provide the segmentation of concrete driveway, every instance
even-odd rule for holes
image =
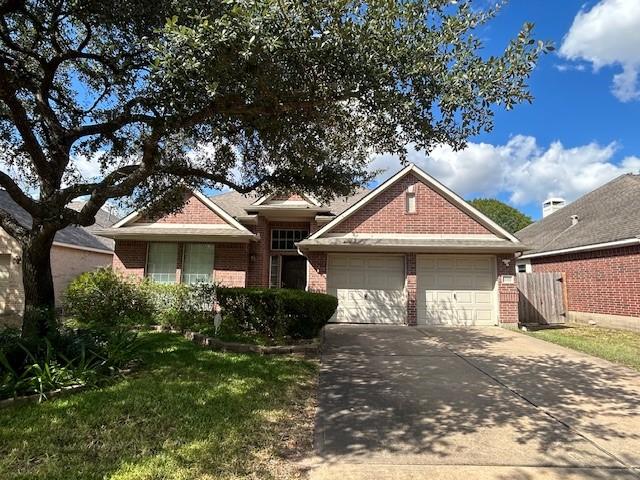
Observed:
[[[310,475],[312,479],[485,479],[640,479],[640,373],[520,334],[499,328],[463,329],[331,325],[326,330],[326,341],[322,359],[316,433],[317,458]]]

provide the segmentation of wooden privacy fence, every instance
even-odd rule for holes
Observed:
[[[566,295],[566,283],[563,273],[545,272],[536,272],[532,273],[518,273],[516,277],[519,293],[519,323],[532,323],[553,325],[565,323],[567,306]]]

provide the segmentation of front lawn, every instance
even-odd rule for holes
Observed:
[[[571,324],[568,328],[548,329],[526,332],[531,336],[570,348],[617,363],[633,368],[640,371],[640,333],[599,327]]]
[[[0,409],[0,479],[111,479],[126,480],[150,479],[297,478],[301,475],[294,462],[310,448],[313,424],[313,395],[317,366],[302,358],[230,354],[202,350],[179,336],[165,333],[151,333],[144,336],[144,366],[136,373],[108,387],[42,403]]]

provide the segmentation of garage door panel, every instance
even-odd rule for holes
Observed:
[[[405,323],[406,317],[406,306],[404,256],[382,255],[330,255],[329,260],[329,265],[327,277],[327,292],[333,292],[338,298],[338,309],[333,320],[339,322],[362,323]]]
[[[418,324],[445,325],[490,325],[495,323],[494,292],[496,278],[495,271],[495,256],[486,256],[423,255],[417,257],[417,290]]]

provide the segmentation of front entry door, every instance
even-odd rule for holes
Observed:
[[[307,264],[306,266],[307,261],[305,257],[299,256],[282,256],[281,285],[282,288],[300,289],[303,290],[306,288]]]

